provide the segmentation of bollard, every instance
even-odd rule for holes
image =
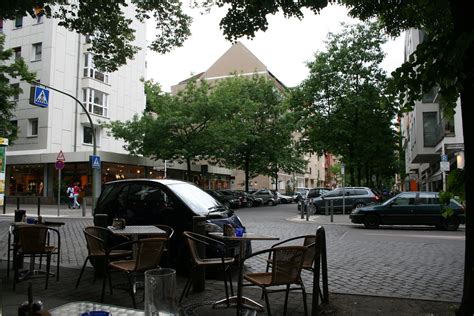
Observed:
[[[40,204],[41,206],[41,200],[39,196],[37,199],[37,214],[39,219],[41,215]]]
[[[312,210],[311,204],[312,204],[310,199],[309,206],[310,207],[306,207],[306,221],[309,221],[309,216],[310,210]]]
[[[82,202],[81,206],[82,212],[82,216],[85,217],[86,215],[86,199],[83,199]]]
[[[328,216],[329,214],[329,209],[328,200],[325,200],[325,215]]]
[[[3,214],[6,214],[6,197],[4,198],[3,209]]]
[[[205,268],[197,268],[194,273],[192,281],[193,287],[193,292],[201,292],[205,291]],[[205,235],[205,223],[206,217],[200,216],[193,216],[193,232],[198,234]],[[201,258],[205,258],[205,245],[198,245],[198,253]]]
[[[16,201],[17,199],[17,209],[16,207],[17,210],[20,209],[20,197],[17,197]]]
[[[331,200],[330,207],[331,218],[330,219],[331,223],[333,222],[334,210],[334,205],[333,205],[334,203],[333,202],[335,201]]]
[[[300,205],[300,209],[301,219],[304,219],[304,204],[302,199],[298,202]]]
[[[328,304],[329,302],[328,280],[327,267],[326,240],[325,235],[325,231],[323,227],[319,226],[316,231],[316,238],[315,259],[313,267],[313,288],[311,316],[319,315],[320,311],[319,304],[319,299],[321,295],[322,303]],[[321,294],[320,282],[322,276],[322,282],[323,288]]]

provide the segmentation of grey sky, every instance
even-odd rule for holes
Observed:
[[[282,15],[270,16],[269,21],[269,29],[265,32],[259,32],[253,40],[239,39],[243,44],[266,65],[271,72],[287,86],[295,86],[307,77],[308,71],[305,63],[313,59],[314,53],[325,49],[324,41],[329,31],[335,33],[341,30],[340,22],[352,23],[358,21],[347,17],[347,10],[342,6],[332,5],[324,9],[318,16],[310,12],[305,12],[305,18],[301,21],[295,18],[285,19]],[[193,18],[192,35],[185,43],[183,47],[175,49],[168,54],[162,55],[148,51],[147,56],[147,78],[160,83],[164,91],[169,91],[171,86],[192,75],[207,70],[232,44],[225,40],[219,27],[220,20],[225,13],[224,9],[214,8],[210,14],[202,15],[196,10],[187,11]],[[403,36],[391,40],[383,47],[387,55],[382,65],[389,73],[403,62]],[[153,37],[153,28],[148,26],[147,33],[148,40]]]

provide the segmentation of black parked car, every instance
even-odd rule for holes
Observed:
[[[318,187],[316,188],[312,188],[304,192],[300,199],[298,201],[298,211],[301,211],[301,205],[302,205],[307,209],[309,205],[311,205],[313,199],[318,197],[327,192],[331,191],[331,189],[327,188],[322,188]]]
[[[352,222],[362,224],[367,228],[377,228],[381,225],[433,225],[440,229],[451,230],[457,230],[460,223],[465,223],[465,211],[463,206],[452,198],[448,207],[454,211],[452,215],[446,218],[442,216],[442,211],[437,192],[403,192],[388,200],[383,204],[358,208],[352,211],[350,217]]]
[[[237,208],[241,206],[241,202],[239,198],[232,194],[227,194],[227,192],[211,190],[205,190],[206,192],[212,196],[221,203],[226,206],[233,209]]]
[[[258,206],[263,204],[263,199],[261,198],[256,197],[249,193],[242,191],[230,191],[232,192],[239,198],[242,204],[242,206],[251,207],[253,207]]]
[[[187,267],[189,255],[182,236],[184,231],[192,231],[194,216],[202,216],[206,218],[206,224],[205,228],[207,232],[222,231],[223,224],[228,223],[235,227],[244,227],[239,218],[230,210],[200,188],[191,183],[175,180],[134,179],[130,180],[122,180],[106,183],[94,209],[94,225],[101,225],[105,214],[106,216],[106,224],[111,225],[114,218],[124,218],[127,225],[143,225],[164,224],[172,227],[176,231],[171,241],[170,258],[175,259],[170,263],[180,270]],[[239,242],[228,243],[231,253],[228,255],[237,255],[239,250]],[[247,254],[251,253],[250,242],[247,246]]]

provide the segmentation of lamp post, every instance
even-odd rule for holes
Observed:
[[[81,107],[84,111],[88,119],[91,126],[92,131],[93,151],[93,156],[97,156],[96,135],[93,122],[91,116],[86,108],[77,98],[72,95],[51,86],[33,80],[31,83],[36,85],[45,87],[54,91],[58,92],[71,98],[77,102]],[[101,187],[101,178],[100,169],[92,168],[92,204],[91,206],[93,211],[95,206],[96,198],[100,195]]]

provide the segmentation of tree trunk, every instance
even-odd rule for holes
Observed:
[[[275,191],[278,191],[278,172],[276,172],[274,176],[275,180]]]
[[[248,192],[249,190],[249,159],[250,158],[246,157],[245,164],[245,191]]]
[[[190,181],[191,181],[191,159],[187,158],[186,160],[187,166],[187,177],[186,177],[187,179],[185,180]]]
[[[474,189],[474,124],[470,121],[474,115],[473,111],[474,101],[474,78],[473,74],[474,64],[472,57],[474,53],[474,46],[472,42],[464,54],[464,74],[467,76],[461,80],[461,85],[463,89],[461,93],[461,108],[463,123],[465,170],[466,213],[465,252],[465,259],[464,280],[463,295],[460,307],[457,313],[459,315],[474,315],[474,217],[469,210],[469,206],[474,207],[474,197],[472,193]],[[466,8],[464,4],[459,1],[450,1],[452,15],[454,26],[454,35],[456,35],[459,41],[462,35],[471,34],[474,30],[474,20]]]

